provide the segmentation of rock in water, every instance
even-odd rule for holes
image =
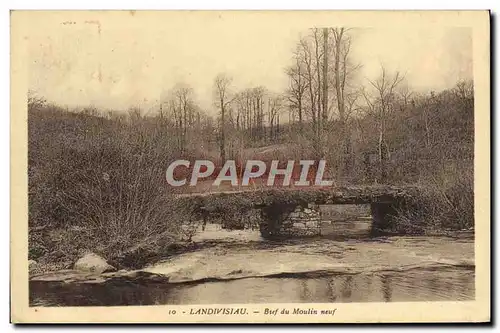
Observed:
[[[105,259],[93,253],[88,253],[77,261],[74,265],[75,270],[91,272],[99,274],[107,272],[112,272],[116,271],[116,268],[108,264]]]

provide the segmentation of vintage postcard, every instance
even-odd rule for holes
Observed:
[[[11,258],[12,323],[257,323],[490,322],[490,12],[480,11],[11,11]]]

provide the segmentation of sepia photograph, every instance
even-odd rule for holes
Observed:
[[[489,183],[489,12],[443,12],[113,11],[12,11],[11,16],[12,70],[12,160],[13,172],[12,258],[18,258],[11,268],[13,282],[22,290],[13,300],[26,311],[14,311],[19,321],[54,321],[93,321],[103,317],[84,316],[87,310],[100,312],[158,308],[165,322],[254,321],[365,321],[355,306],[388,306],[389,312],[366,315],[366,321],[400,319],[406,306],[417,306],[414,318],[432,321],[438,313],[457,321],[489,320]],[[435,304],[451,304],[428,317],[420,312]],[[136,320],[123,315],[108,320]]]

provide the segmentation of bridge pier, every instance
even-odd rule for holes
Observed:
[[[317,236],[321,234],[320,221],[320,213],[317,206],[312,204],[287,204],[285,205],[274,205],[266,207],[262,209],[262,221],[260,227],[261,234],[264,238],[273,239],[285,238],[304,237]]]
[[[393,228],[394,218],[398,215],[398,211],[399,205],[394,202],[389,203],[387,202],[373,202],[370,204],[372,219],[372,234],[378,234],[389,231]]]
[[[272,204],[261,208],[261,216],[260,231],[263,238],[270,239],[274,239],[282,237],[281,230],[282,223],[295,208],[297,206],[293,204]]]
[[[321,234],[320,221],[320,213],[309,205],[291,204],[273,204],[261,208],[261,216],[260,231],[263,238],[270,239],[275,239],[295,237],[299,237],[316,236]],[[395,218],[399,213],[401,205],[399,202],[371,202],[370,206],[372,218],[372,223],[371,232],[374,236],[394,231]]]

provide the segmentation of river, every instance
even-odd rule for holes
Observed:
[[[263,240],[258,230],[227,231],[210,224],[193,238],[195,242],[211,244],[196,251],[186,253],[152,264],[140,271],[168,277],[168,281],[115,279],[99,283],[69,283],[54,281],[30,281],[30,305],[35,306],[66,306],[192,304],[266,303],[363,302],[452,301],[473,300],[475,296],[474,242],[473,236],[449,237],[384,237],[370,238],[368,221],[338,223],[325,237],[274,242]]]

